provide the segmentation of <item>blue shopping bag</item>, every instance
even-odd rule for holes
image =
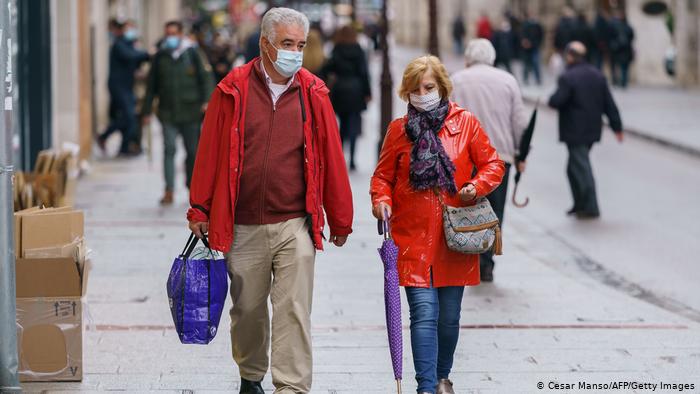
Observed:
[[[199,239],[192,233],[182,253],[174,260],[167,283],[167,292],[171,312],[177,333],[182,344],[207,344],[215,337],[228,291],[228,282],[226,262],[224,258],[219,258],[209,247],[206,237],[201,240],[209,250],[209,255],[204,258],[190,258]]]

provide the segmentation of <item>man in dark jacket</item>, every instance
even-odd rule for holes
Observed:
[[[634,31],[627,21],[624,14],[619,10],[610,23],[611,35],[609,44],[611,52],[611,68],[613,84],[625,88],[627,87],[628,81],[629,67],[634,58],[633,39],[634,41]]]
[[[597,68],[585,62],[586,48],[581,42],[573,41],[566,46],[565,55],[568,67],[564,74],[559,78],[557,91],[550,97],[549,106],[559,110],[559,129],[560,141],[566,143],[569,153],[567,173],[575,205],[566,213],[575,215],[579,218],[597,218],[599,214],[594,178],[589,158],[590,149],[594,143],[600,141],[602,130],[602,115],[605,114],[619,142],[623,141],[622,125],[619,113],[605,78]]]
[[[523,80],[526,85],[528,82],[530,70],[534,72],[535,78],[538,85],[541,85],[540,62],[540,49],[544,35],[542,25],[528,11],[527,17],[522,26],[522,30],[521,45],[523,53]]]
[[[143,106],[144,124],[149,122],[154,98],[158,97],[158,116],[163,126],[164,146],[164,157],[165,193],[160,202],[163,206],[173,204],[174,178],[175,174],[174,159],[176,151],[176,141],[178,133],[182,136],[187,154],[186,159],[186,186],[190,186],[199,136],[201,120],[213,88],[213,76],[209,65],[200,54],[194,42],[184,36],[182,22],[172,21],[165,24],[165,37],[161,42],[161,47],[153,62],[148,79],[147,91]]]
[[[138,150],[135,146],[135,139],[137,124],[135,111],[136,99],[133,91],[134,83],[134,74],[142,62],[149,60],[149,54],[145,51],[136,49],[133,44],[137,37],[135,29],[126,23],[115,21],[110,25],[111,32],[114,36],[114,41],[110,50],[108,86],[111,101],[110,106],[110,115],[112,119],[108,127],[97,139],[99,147],[104,151],[107,138],[118,129],[122,135],[121,147],[119,151],[120,156],[136,154]]]

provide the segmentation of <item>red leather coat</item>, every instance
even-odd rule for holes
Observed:
[[[399,248],[398,267],[400,286],[430,287],[430,273],[432,269],[433,287],[476,285],[480,283],[479,266],[479,256],[457,253],[448,249],[444,235],[441,203],[433,191],[416,191],[409,184],[409,169],[412,144],[405,132],[404,126],[406,117],[392,121],[390,125],[382,148],[379,161],[371,181],[370,190],[373,206],[383,201],[390,205],[393,213],[391,220],[393,238]],[[475,116],[451,102],[450,109],[439,137],[447,154],[456,165],[455,180],[458,189],[468,183],[474,184],[478,198],[487,195],[499,185],[506,169]],[[446,204],[454,206],[467,206],[458,196],[442,193]],[[471,177],[474,166],[478,170],[475,176]]]
[[[228,253],[233,240],[234,215],[244,157],[245,119],[245,108],[248,92],[248,77],[257,58],[245,65],[234,69],[218,84],[209,102],[201,132],[190,190],[190,207],[186,218],[191,222],[209,222],[209,240],[211,248]],[[331,235],[346,236],[352,232],[353,205],[348,175],[340,141],[336,117],[325,84],[307,70],[303,69],[296,74],[301,88],[300,100],[302,101],[306,190],[306,210],[311,219],[311,233],[316,249],[323,249],[324,209],[328,219]]]

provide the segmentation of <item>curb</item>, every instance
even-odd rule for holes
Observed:
[[[624,132],[635,137],[658,145],[685,154],[698,158],[700,158],[700,149],[688,146],[672,141],[657,137],[635,129],[624,128]],[[530,104],[536,104],[537,99],[531,96],[523,95],[523,101]],[[548,110],[550,108],[545,106]]]

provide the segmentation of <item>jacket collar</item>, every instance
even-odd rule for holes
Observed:
[[[247,85],[248,79],[250,75],[254,70],[257,64],[260,60],[259,56],[245,64],[230,71],[216,86],[227,94],[234,95],[236,91],[241,92]],[[303,68],[294,76],[294,84],[299,84],[304,89],[312,88],[312,91],[319,91],[326,88],[324,83],[307,70]]]
[[[460,117],[466,113],[466,111],[455,103],[451,101],[449,102],[450,108],[443,127],[447,129],[447,130],[450,135],[455,135],[461,133],[463,128],[459,121]]]

